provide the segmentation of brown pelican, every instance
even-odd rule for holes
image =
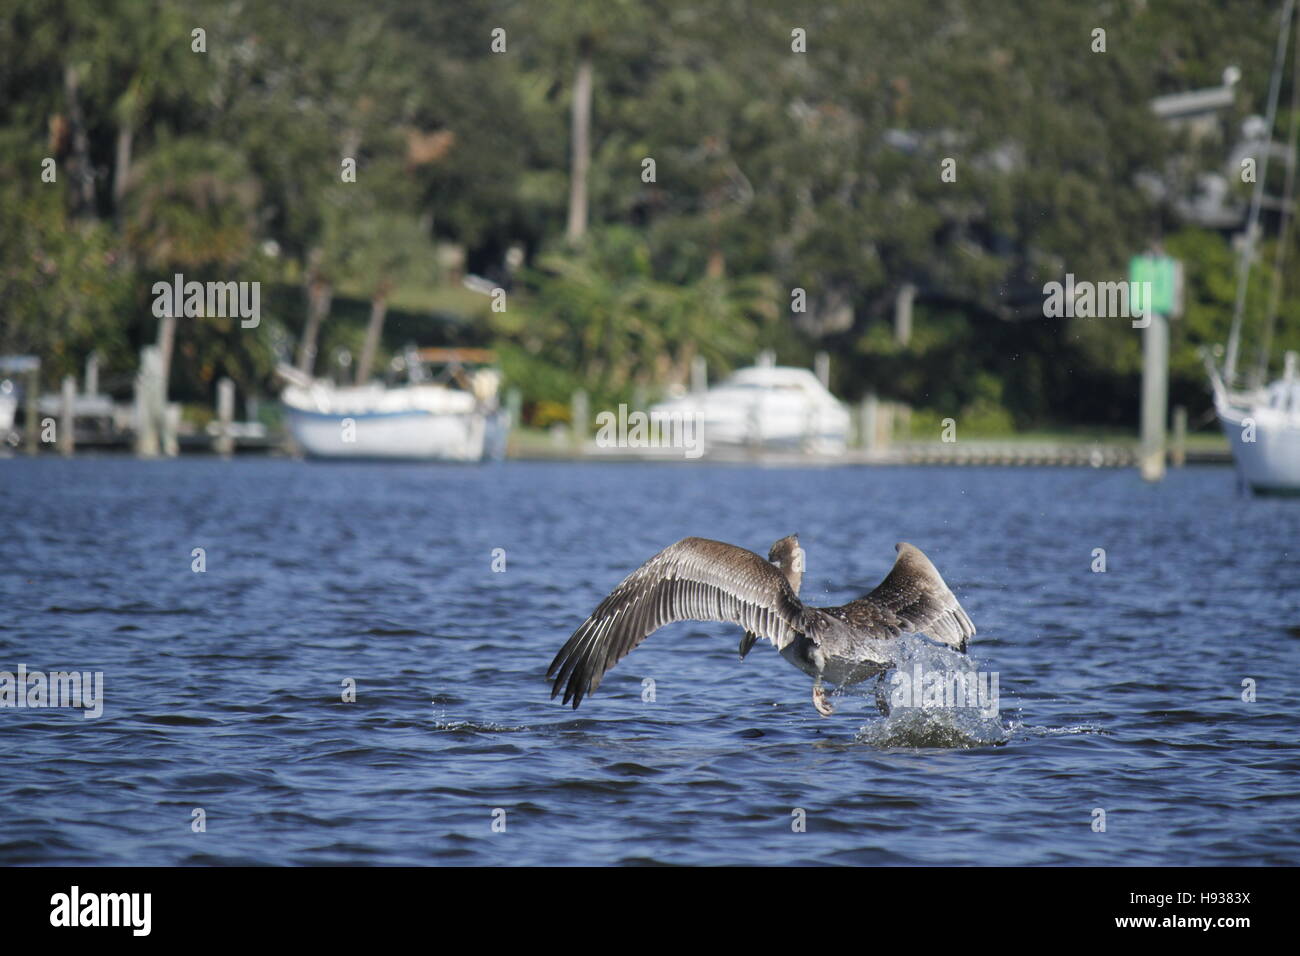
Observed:
[[[814,678],[813,704],[822,716],[832,713],[822,684],[849,685],[884,672],[893,664],[892,638],[917,631],[963,652],[976,628],[929,559],[917,548],[904,542],[896,545],[897,557],[889,574],[867,595],[840,607],[816,608],[803,604],[798,596],[805,560],[795,534],[773,544],[767,562],[752,551],[714,540],[688,537],[661,551],[622,581],[569,638],[552,662],[546,676],[553,679],[552,699],[564,690],[563,702],[577,708],[585,696],[595,691],[606,672],[657,629],[683,620],[730,622],[746,629],[739,646],[742,661],[757,639],[767,638],[789,662]]]

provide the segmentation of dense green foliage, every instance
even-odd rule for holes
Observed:
[[[1158,244],[1186,262],[1188,311],[1174,327],[1173,398],[1199,412],[1209,405],[1196,348],[1225,340],[1233,296],[1233,256],[1228,235],[1189,228],[1138,183],[1146,175],[1182,196],[1204,169],[1223,169],[1242,117],[1263,109],[1280,4],[1258,0],[1157,3],[913,0],[790,3],[464,0],[459,3],[195,0],[14,0],[0,25],[0,353],[39,353],[48,384],[99,351],[110,389],[127,390],[142,346],[157,336],[150,287],[178,272],[200,280],[261,280],[263,324],[247,331],[233,318],[186,319],[179,324],[171,380],[175,397],[207,403],[218,375],[232,375],[243,393],[273,394],[275,356],[289,359],[307,321],[307,284],[324,281],[334,293],[314,369],[330,374],[338,349],[358,354],[372,300],[388,302],[384,352],[412,343],[495,344],[507,374],[531,402],[563,402],[577,386],[608,402],[684,380],[697,354],[715,375],[773,347],[783,363],[806,364],[819,348],[833,353],[833,388],[849,400],[872,390],[937,415],[960,414],[988,429],[1130,424],[1135,418],[1140,339],[1125,319],[1045,319],[1042,286],[1069,273],[1098,282],[1124,278],[1128,257]],[[1192,143],[1153,120],[1151,96],[1215,85],[1228,64],[1243,70],[1235,110],[1223,120],[1223,142]],[[593,75],[588,231],[567,239],[574,75],[585,58]],[[505,312],[461,288],[443,258],[449,243],[463,249],[467,268],[509,289]],[[893,340],[894,297],[904,283],[917,287],[913,339],[904,347]],[[1278,347],[1300,347],[1300,296],[1285,288]],[[1262,255],[1248,329],[1259,329],[1270,270]],[[341,181],[342,158],[357,159],[356,183]],[[45,158],[56,160],[57,181],[41,181]],[[793,29],[806,30],[806,52],[792,51]],[[792,312],[793,290],[804,290],[808,311]],[[1106,52],[1091,50],[1097,27],[1106,29]],[[192,50],[194,29],[205,30],[206,52]],[[506,51],[492,51],[494,29],[505,30]],[[525,253],[518,269],[505,265],[512,246]],[[955,181],[940,177],[943,160],[955,159]]]

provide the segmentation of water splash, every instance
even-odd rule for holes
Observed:
[[[879,748],[967,748],[1006,744],[1015,732],[1015,724],[1002,720],[999,675],[982,669],[974,658],[914,636],[903,636],[892,650],[896,666],[876,681],[861,685],[857,693],[871,699],[884,715],[860,727],[855,739]]]
[[[432,721],[432,726],[434,730],[446,732],[464,732],[489,734],[527,732],[533,729],[527,726],[515,725],[508,725],[490,721],[478,721],[449,718],[444,710],[435,715]]]
[[[1019,734],[1027,737],[1042,736],[1041,737],[1079,735],[1109,735],[1109,732],[1099,725],[1093,724],[1084,724],[1055,728],[1024,725],[1017,723],[1014,728]]]
[[[894,711],[890,715],[863,725],[854,736],[857,741],[879,748],[930,748],[961,749],[1006,744],[1011,738],[1015,728],[995,718],[983,718],[978,711],[967,709],[936,709],[908,708]]]

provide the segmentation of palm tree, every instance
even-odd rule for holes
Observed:
[[[180,139],[160,144],[147,159],[138,164],[138,175],[132,178],[123,195],[123,236],[135,260],[162,280],[169,280],[175,272],[192,276],[236,271],[246,264],[255,251],[258,187],[241,158],[218,143]],[[158,342],[162,357],[163,382],[169,382],[178,316],[160,318]],[[200,317],[196,325],[213,322],[214,316]]]

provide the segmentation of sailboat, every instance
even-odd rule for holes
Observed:
[[[1229,390],[1220,378],[1212,374],[1216,413],[1232,448],[1239,474],[1246,485],[1259,494],[1300,494],[1300,376],[1297,372],[1297,352],[1287,352],[1283,377],[1267,386],[1247,392]]]
[[[1285,353],[1283,377],[1265,386],[1288,248],[1296,178],[1298,133],[1300,129],[1300,61],[1294,65],[1289,142],[1285,153],[1286,176],[1267,317],[1257,361],[1248,388],[1237,387],[1240,342],[1249,276],[1259,232],[1259,220],[1271,148],[1265,148],[1253,191],[1244,241],[1239,261],[1235,308],[1223,369],[1218,368],[1210,354],[1204,355],[1218,418],[1231,447],[1242,483],[1258,494],[1300,494],[1300,378],[1295,351]],[[1270,147],[1288,35],[1295,11],[1295,0],[1288,0],[1284,10],[1270,86],[1266,129]]]
[[[340,386],[324,379],[315,379],[283,364],[277,371],[288,383],[281,396],[291,434],[297,446],[309,457],[332,459],[392,459],[471,462],[503,459],[510,419],[497,400],[501,378],[492,353],[481,349],[408,349],[403,361],[410,382],[391,386],[376,382],[354,386]],[[440,368],[440,374],[432,374],[430,368]]]

